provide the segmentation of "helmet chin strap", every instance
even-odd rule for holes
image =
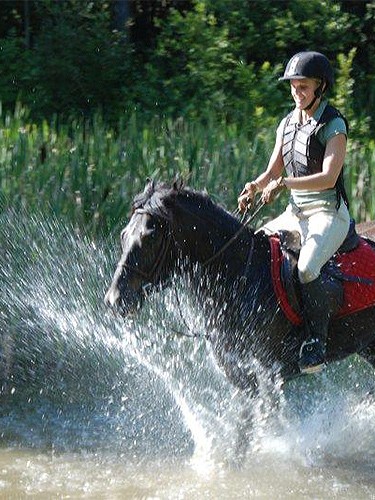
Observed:
[[[315,90],[314,93],[314,97],[310,103],[302,110],[307,111],[311,109],[317,100],[318,99],[323,96],[323,89],[324,81],[322,80],[319,85]]]

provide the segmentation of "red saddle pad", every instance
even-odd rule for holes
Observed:
[[[362,310],[375,304],[375,251],[374,247],[363,239],[360,239],[360,245],[354,250],[344,254],[337,254],[336,261],[339,266],[341,271],[346,275],[372,280],[372,284],[366,283],[344,281],[344,303],[337,316],[344,316]]]
[[[343,281],[344,291],[344,302],[340,310],[336,316],[341,317],[354,313],[375,305],[375,248],[363,239],[361,238],[357,248],[345,254],[338,254],[336,257],[336,262],[343,274],[357,278],[363,278],[372,282],[367,282]],[[302,317],[290,304],[280,276],[280,270],[282,259],[279,243],[279,239],[275,236],[270,237],[271,249],[271,270],[274,288],[277,297],[281,308],[288,319],[294,324],[298,325],[302,323]]]

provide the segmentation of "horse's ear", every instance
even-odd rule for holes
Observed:
[[[180,191],[184,186],[184,182],[182,178],[181,178],[177,175],[173,183],[173,189],[176,191]]]
[[[144,191],[152,190],[153,192],[155,185],[155,180],[149,177],[147,177],[146,180],[146,185]]]

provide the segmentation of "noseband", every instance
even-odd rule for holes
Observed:
[[[127,263],[123,263],[123,267],[136,274],[142,278],[148,283],[141,288],[144,288],[151,284],[155,283],[159,277],[167,256],[168,255],[168,251],[171,245],[171,236],[169,232],[167,237],[163,236],[162,241],[159,252],[150,270],[148,271],[144,271],[138,268]],[[152,216],[148,211],[144,209],[139,208],[134,211],[134,213],[145,214]]]

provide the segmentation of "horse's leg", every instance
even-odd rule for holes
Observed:
[[[273,417],[279,413],[280,407],[280,392],[283,382],[279,373],[270,373],[268,381],[263,380],[261,384],[254,374],[251,385],[239,393],[241,409],[237,420],[233,462],[236,467],[240,467],[245,461],[250,444],[255,447],[257,443],[258,426],[270,428],[269,426],[273,423]]]
[[[14,350],[12,331],[11,329],[10,332],[5,332],[0,340],[0,392],[5,391],[10,380],[11,369],[13,360]]]
[[[235,440],[230,463],[231,467],[240,468],[244,463],[251,438],[253,429],[253,425],[254,409],[252,405],[256,403],[256,397],[258,393],[258,384],[255,374],[251,378],[251,384],[245,389],[239,390],[238,396],[241,409],[236,422]]]
[[[234,449],[234,455],[232,461],[236,467],[240,467],[244,463],[249,444],[250,438],[253,422],[251,409],[249,407],[249,403],[252,399],[253,395],[246,392],[243,394],[241,394],[241,402],[242,408],[238,417],[236,428],[235,440]]]
[[[371,365],[375,370],[375,343],[373,343],[365,349],[359,353],[367,362],[371,364]]]
[[[375,343],[373,343],[364,350],[359,353],[375,370]],[[375,385],[368,391],[367,395],[371,398],[375,400]]]

